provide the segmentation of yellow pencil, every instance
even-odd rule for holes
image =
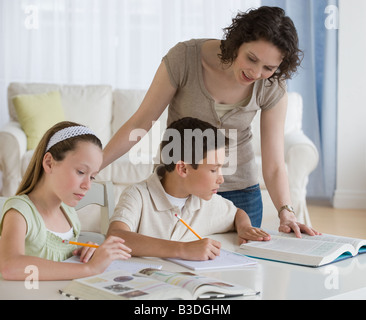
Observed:
[[[179,221],[180,221],[194,234],[201,240],[202,240],[202,237],[197,234],[182,218],[177,214],[175,214],[175,215]]]
[[[85,243],[81,243],[67,240],[62,240],[63,243],[67,244],[71,244],[81,246],[94,248],[98,248],[100,246],[98,245]]]

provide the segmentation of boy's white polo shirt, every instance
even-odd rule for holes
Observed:
[[[168,240],[183,241],[188,241],[195,240],[198,238],[182,224],[175,216],[176,212],[202,237],[206,237],[213,234],[229,232],[234,230],[234,222],[237,209],[232,202],[216,194],[208,201],[199,198],[193,195],[189,196],[182,210],[171,204],[160,181],[165,169],[160,165],[147,180],[128,187],[124,191],[121,196],[110,221],[120,221],[126,223],[129,227],[131,231],[149,236]]]

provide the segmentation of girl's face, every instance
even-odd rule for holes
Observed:
[[[52,168],[49,176],[52,190],[59,200],[72,207],[76,206],[78,202],[82,199],[90,188],[92,182],[99,171],[103,159],[102,150],[93,143],[84,141],[78,142],[75,150],[67,152],[63,161],[55,161],[52,157]]]
[[[283,59],[283,56],[280,50],[270,42],[263,40],[259,40],[242,44],[238,51],[238,55],[233,64],[233,69],[237,82],[243,85],[250,85],[258,80],[271,78],[270,77],[274,74],[281,64]]]

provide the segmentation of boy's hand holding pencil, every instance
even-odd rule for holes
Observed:
[[[186,250],[182,250],[189,253],[188,260],[196,260],[200,261],[209,260],[214,260],[220,253],[221,243],[217,241],[210,239],[203,239],[199,234],[194,231],[192,227],[185,222],[178,214],[175,214],[175,217],[187,227],[200,241],[188,242],[182,244]]]

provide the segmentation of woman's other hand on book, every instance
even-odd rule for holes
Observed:
[[[282,232],[287,233],[294,232],[297,238],[302,238],[301,233],[304,233],[310,235],[310,236],[321,235],[321,233],[312,228],[301,223],[297,222],[296,217],[291,213],[287,216],[284,215],[286,214],[281,214],[280,224],[279,231]]]

